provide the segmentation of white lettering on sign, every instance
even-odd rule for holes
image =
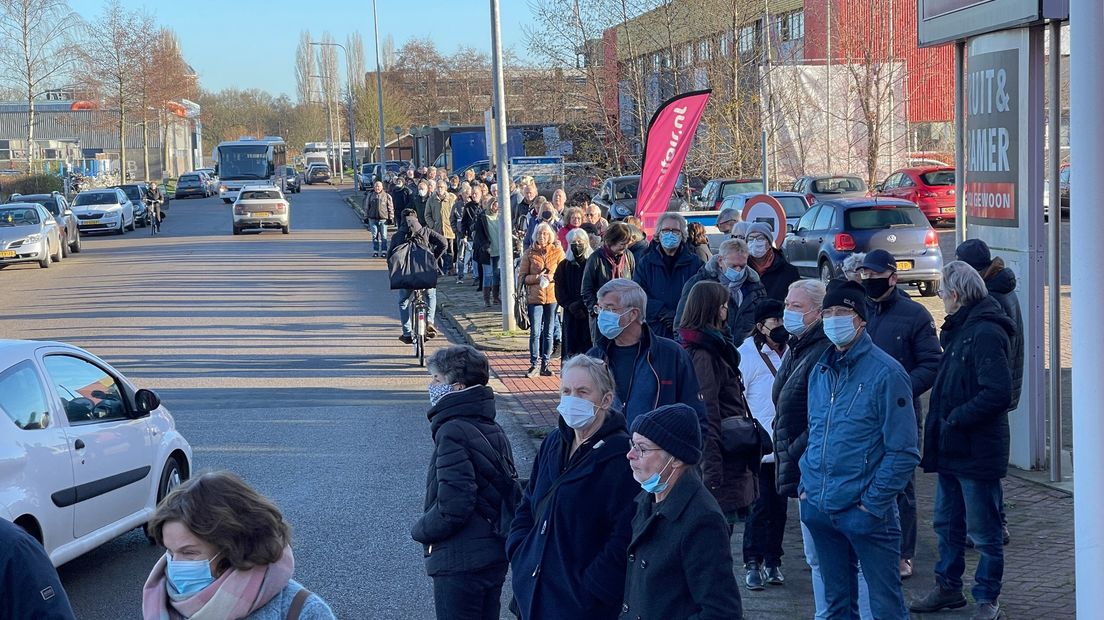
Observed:
[[[1008,128],[999,125],[971,129],[968,133],[968,171],[979,172],[1011,172],[1011,164],[1009,156],[1010,134]],[[1008,94],[1007,73],[1004,68],[988,68],[969,73],[968,82],[969,113],[973,116],[1004,114],[1011,113],[1011,98]],[[1015,115],[1008,114],[1008,122],[1016,122]]]
[[[660,164],[661,171],[660,176],[664,176],[676,155],[676,150],[683,134],[683,128],[685,121],[685,116],[688,109],[686,106],[678,108],[674,108],[675,116],[673,123],[675,127],[678,131],[672,131],[670,143],[664,158]]]

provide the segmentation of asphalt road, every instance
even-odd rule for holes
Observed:
[[[116,366],[138,385],[156,390],[193,446],[197,469],[230,469],[275,501],[293,526],[296,578],[328,601],[340,618],[432,618],[431,582],[424,573],[420,546],[409,540],[409,527],[421,513],[426,467],[432,447],[427,420],[426,372],[415,365],[410,349],[397,341],[396,296],[388,289],[383,261],[367,258],[368,235],[334,188],[308,188],[292,198],[292,233],[231,235],[229,207],[214,198],[173,201],[161,236],[152,239],[143,228],[120,237],[87,237],[82,252],[45,271],[35,266],[12,266],[0,272],[0,333],[6,337],[60,340],[83,346]],[[143,582],[160,552],[137,529],[59,568],[78,618],[91,620],[138,617]],[[516,444],[525,438],[515,426],[508,426]]]

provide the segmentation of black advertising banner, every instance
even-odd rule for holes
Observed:
[[[967,62],[967,110],[966,123],[967,147],[965,184],[967,221],[990,225],[1014,227],[1019,225],[1017,197],[1019,174],[1019,129],[1020,125],[1019,94],[1019,50],[1003,50],[994,52],[970,55]]]

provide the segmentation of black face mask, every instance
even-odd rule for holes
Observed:
[[[889,278],[869,278],[861,281],[863,287],[868,297],[874,300],[880,299],[884,295],[890,290]]]
[[[786,330],[784,326],[778,326],[770,330],[768,336],[771,341],[780,346],[786,345],[790,337],[790,333]]]
[[[573,254],[577,259],[583,257],[585,253],[586,246],[584,244],[572,243],[571,247]]]

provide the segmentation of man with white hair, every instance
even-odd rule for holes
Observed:
[[[686,242],[688,235],[686,218],[676,213],[664,213],[656,222],[656,236],[659,242],[641,256],[637,263],[633,278],[647,293],[648,303],[647,322],[656,334],[665,338],[672,338],[674,334],[676,312],[683,294],[683,286],[701,269],[703,262]]]
[[[720,246],[717,254],[685,283],[675,314],[675,325],[680,326],[686,301],[695,284],[704,280],[717,282],[726,286],[729,290],[730,296],[727,315],[727,325],[730,337],[734,345],[739,347],[754,329],[756,308],[760,301],[768,297],[765,289],[756,271],[749,266],[749,248],[744,241],[737,239],[726,239]]]

